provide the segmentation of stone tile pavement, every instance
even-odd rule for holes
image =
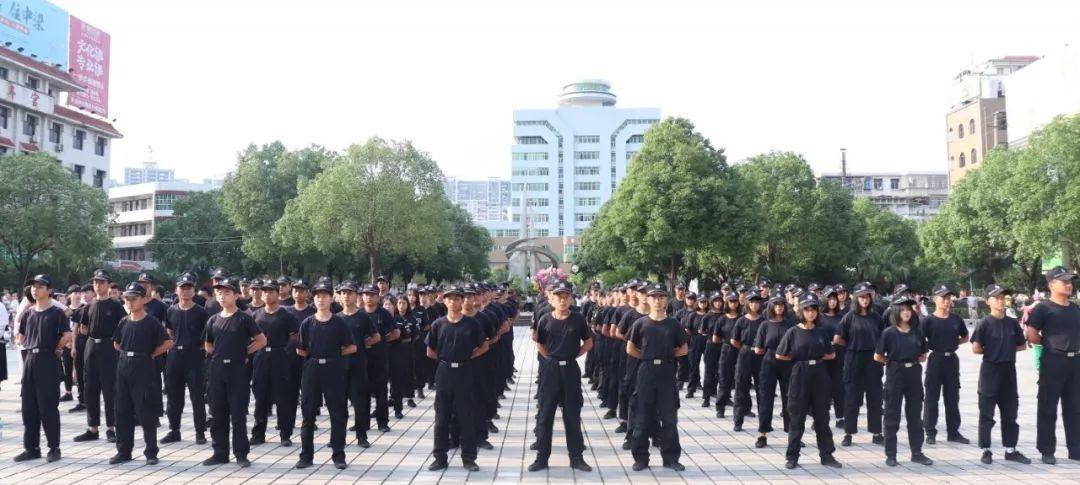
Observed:
[[[346,448],[349,468],[340,472],[332,466],[327,445],[329,424],[324,412],[316,436],[316,466],[306,470],[294,470],[299,446],[284,448],[272,442],[251,449],[252,468],[240,469],[234,464],[206,468],[199,463],[210,454],[209,445],[195,446],[190,413],[185,414],[182,442],[161,446],[159,466],[145,466],[140,460],[116,467],[106,464],[116,449],[108,442],[74,443],[70,439],[84,429],[85,413],[68,414],[71,403],[61,403],[63,460],[52,464],[39,461],[17,464],[10,459],[21,450],[22,425],[18,410],[18,364],[15,350],[7,351],[11,379],[0,388],[0,484],[76,483],[80,485],[138,483],[200,484],[239,483],[255,485],[286,483],[537,483],[562,482],[730,484],[831,484],[969,483],[973,484],[1030,482],[1044,484],[1080,484],[1080,463],[1065,460],[1063,432],[1059,431],[1059,466],[1004,463],[997,428],[994,434],[996,462],[988,467],[978,462],[980,451],[973,445],[940,444],[925,447],[926,454],[936,461],[930,468],[901,461],[897,469],[884,466],[883,448],[870,444],[866,432],[856,436],[854,447],[838,449],[836,456],[845,466],[839,471],[818,466],[814,446],[804,449],[802,469],[784,470],[784,433],[772,432],[768,449],[753,449],[755,434],[750,425],[745,432],[733,433],[730,419],[718,419],[696,399],[684,401],[678,418],[686,472],[678,473],[659,467],[659,456],[653,457],[654,468],[633,473],[630,453],[621,449],[623,436],[612,432],[616,422],[602,420],[595,393],[587,393],[583,414],[587,461],[595,467],[592,473],[570,471],[560,422],[557,417],[551,468],[538,474],[525,471],[535,455],[527,449],[532,440],[535,353],[523,327],[515,329],[519,378],[502,403],[500,433],[491,436],[496,450],[480,452],[480,472],[467,473],[456,456],[451,456],[451,468],[441,472],[427,472],[432,444],[433,398],[429,396],[399,420],[391,421],[392,432],[370,434],[372,447],[363,451],[351,441]],[[1034,442],[1035,381],[1031,353],[1024,353],[1018,366],[1021,385],[1020,450],[1038,462]],[[977,422],[976,383],[978,360],[962,349],[962,432],[974,442]],[[907,457],[906,434],[902,424],[899,457]],[[141,448],[141,433],[136,430],[136,455]],[[804,441],[812,446],[814,439],[809,433]]]

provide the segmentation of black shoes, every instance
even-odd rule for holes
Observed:
[[[852,436],[850,435],[845,435],[841,442],[841,446],[846,447],[848,447],[852,446]]]
[[[313,461],[309,459],[300,458],[294,467],[297,469],[305,469],[310,467],[313,465]]]
[[[151,456],[153,457],[147,457],[145,460],[145,464],[151,466],[156,465],[159,463],[159,459],[155,456]]]
[[[494,446],[487,440],[482,440],[477,443],[477,448],[483,449],[486,450],[490,450],[494,449]]]
[[[1014,462],[1022,464],[1031,464],[1031,460],[1021,453],[1017,451],[1012,452],[1005,452],[1005,460]]]
[[[614,409],[610,409],[604,414],[603,419],[614,419],[616,416],[616,412]]]
[[[357,443],[360,447],[365,448],[365,449],[370,447],[371,445],[366,436],[362,436],[357,438]]]
[[[951,435],[947,437],[947,441],[962,444],[970,444],[970,440],[958,433],[957,434]]]
[[[531,451],[535,451],[538,450],[539,444],[538,442],[534,441],[534,442],[530,444],[529,448]]]
[[[60,397],[59,401],[62,402],[69,402],[73,400],[73,396],[70,392],[66,392],[63,396]]]
[[[116,435],[114,430],[110,429],[106,431],[106,436],[107,442],[112,443],[116,443]]]
[[[132,461],[134,459],[129,455],[124,455],[118,453],[109,459],[108,463],[111,465],[114,465]]]
[[[49,450],[46,456],[46,461],[49,463],[55,462],[61,459],[61,453],[59,448],[53,448]]]
[[[919,453],[912,456],[910,461],[914,463],[920,464],[925,466],[929,466],[933,464],[933,461],[922,453]]]
[[[41,458],[40,448],[33,450],[25,450],[21,453],[15,456],[14,459],[15,462],[22,462]]]
[[[627,425],[625,422],[621,422],[615,429],[615,433],[619,433],[619,434],[628,432],[627,431]]]
[[[872,443],[878,445],[884,445],[884,439],[883,435],[879,434],[875,434],[872,438]]]
[[[237,457],[236,461],[238,465],[242,468],[247,468],[251,466],[251,462],[245,457]]]
[[[285,447],[291,447],[293,444],[290,438],[282,437],[279,442],[280,446]]]
[[[888,456],[886,460],[886,465],[890,467],[894,467],[898,466],[898,462],[894,456]]]
[[[630,441],[628,440],[624,440],[622,447],[623,450],[630,450],[632,449],[632,445]]]
[[[639,461],[633,464],[632,469],[634,471],[641,471],[649,467],[648,463]]]
[[[171,431],[168,433],[159,440],[159,444],[168,444],[180,441],[180,436],[179,432],[175,431]]]
[[[378,430],[383,433],[386,433],[391,431],[391,430],[387,424],[381,424],[378,426]]]
[[[936,435],[933,433],[927,433],[925,439],[925,443],[929,445],[935,445],[936,443]]]
[[[1057,463],[1056,458],[1052,455],[1047,454],[1043,454],[1041,458],[1041,462],[1048,465],[1056,465]]]
[[[344,458],[335,458],[337,459],[333,459],[333,461],[335,468],[339,470],[343,470],[347,468],[347,464]]]
[[[201,445],[205,445],[207,442],[207,440],[204,432],[198,432],[197,435],[196,440],[196,444]]]
[[[831,455],[829,455],[821,459],[820,463],[824,466],[831,468],[842,468],[842,464],[838,461]]]
[[[532,463],[528,466],[527,470],[530,472],[536,472],[548,468],[548,462],[537,459]]]
[[[717,409],[716,414],[715,414],[717,418],[725,418],[725,410],[721,408],[722,409]]]
[[[496,434],[500,431],[499,430],[491,421],[488,421],[486,425],[487,427],[488,432],[492,434]]]
[[[417,398],[422,400],[423,399],[427,398],[426,397],[422,389],[422,388],[417,390]]]
[[[735,432],[741,432],[743,431],[743,427],[741,423],[739,423],[734,425],[733,430]]]
[[[798,467],[798,463],[796,459],[787,459],[785,466],[786,469],[794,469]]]
[[[686,393],[686,399],[690,399],[694,398],[695,392],[694,390],[691,390]]]
[[[472,460],[463,461],[463,467],[468,471],[472,472],[476,472],[480,470],[480,468],[476,462]]]
[[[680,472],[685,470],[685,466],[680,463],[676,461],[677,462],[666,463],[663,465],[664,467],[675,471]]]
[[[413,399],[409,399],[406,401],[406,405],[411,408],[415,408],[416,406],[416,404],[414,400]]]
[[[755,443],[755,448],[763,448],[767,446],[767,440],[766,436],[763,435],[758,437]]]
[[[436,460],[430,464],[428,468],[429,471],[439,471],[448,468],[448,464],[446,460]]]
[[[987,464],[987,465],[991,464],[993,460],[991,451],[986,450],[982,454],[980,460],[983,464]]]
[[[88,430],[83,433],[74,437],[72,441],[79,442],[84,442],[98,440],[100,437],[98,432]]]
[[[838,429],[843,429],[845,421],[846,420],[842,417],[835,420],[834,427]]]
[[[400,411],[395,411],[395,419],[402,419],[404,416],[402,412]]]
[[[571,460],[570,467],[572,469],[583,472],[592,472],[592,467],[587,464],[583,459],[574,459],[576,460]]]
[[[711,401],[709,397],[705,397],[704,399],[701,407],[706,408],[712,407],[711,406]]]
[[[74,413],[81,412],[86,410],[86,406],[82,403],[78,403],[77,405],[72,408],[67,412],[72,413]]]
[[[202,465],[207,466],[214,466],[219,465],[226,464],[230,461],[227,457],[223,457],[215,455],[207,459],[202,462]]]
[[[252,436],[249,440],[249,444],[250,446],[254,446],[261,445],[266,443],[265,438],[262,436]]]

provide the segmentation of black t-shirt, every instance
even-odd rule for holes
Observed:
[[[784,334],[796,324],[793,320],[787,318],[779,321],[771,320],[765,320],[759,325],[757,333],[754,340],[754,347],[758,348],[765,349],[767,356],[775,351],[779,344]]]
[[[238,310],[227,318],[219,313],[211,316],[207,324],[204,340],[213,345],[212,357],[216,359],[230,359],[234,361],[245,359],[247,355],[247,347],[253,338],[261,333],[253,318],[242,311]]]
[[[287,308],[292,306],[295,304],[295,300],[290,296],[286,296],[288,297],[282,298],[279,301],[279,305]]]
[[[297,348],[308,351],[308,359],[330,359],[342,357],[341,348],[356,344],[352,332],[344,320],[336,315],[331,315],[327,321],[320,321],[316,315],[312,315],[303,321],[300,326],[299,337]]]
[[[1000,319],[990,315],[986,315],[978,323],[973,332],[971,341],[979,344],[983,351],[983,361],[992,363],[1015,362],[1016,358],[1017,347],[1023,345],[1026,341],[1019,323],[1016,319],[1006,316]]]
[[[834,315],[829,315],[819,311],[818,323],[817,326],[826,330],[830,336],[830,343],[834,337],[839,334],[840,328],[840,322],[843,316],[842,314],[838,313]]]
[[[733,339],[739,342],[740,346],[748,349],[754,346],[757,333],[761,323],[765,319],[759,314],[757,319],[751,319],[748,315],[744,315],[737,320],[733,332]]]
[[[96,339],[109,339],[111,340],[120,321],[127,314],[123,304],[110,298],[102,300],[95,299],[86,309],[81,315],[81,319],[78,323],[88,326],[88,337]]]
[[[435,350],[440,361],[444,361],[458,363],[468,361],[473,351],[486,340],[480,323],[474,318],[463,315],[460,321],[453,323],[446,317],[441,317],[433,323],[426,343],[429,348]]]
[[[354,341],[358,348],[357,354],[363,355],[365,347],[364,341],[377,333],[368,314],[359,310],[350,316],[342,312],[337,314],[346,324],[352,333]]]
[[[1026,322],[1027,325],[1042,332],[1042,345],[1048,349],[1067,352],[1073,352],[1080,351],[1080,306],[1071,302],[1065,307],[1050,300],[1043,300],[1033,308]]]
[[[279,307],[274,313],[268,313],[265,308],[260,308],[254,312],[252,316],[262,333],[266,335],[267,343],[266,347],[275,349],[279,348],[283,348],[289,343],[291,335],[299,332],[299,323],[292,313],[283,308]]]
[[[735,329],[735,325],[740,317],[738,316],[733,317],[726,314],[720,318],[715,320],[712,330],[712,335],[718,337],[721,344],[729,344],[731,338]]]
[[[212,299],[208,301],[205,307],[209,315],[212,316],[222,311],[221,305],[217,302],[216,298],[212,298]],[[242,311],[246,310],[248,307],[247,303],[243,300],[238,298],[236,301],[236,305],[239,310]]]
[[[681,322],[684,328],[688,331],[691,336],[695,335],[699,335],[702,330],[702,324],[707,314],[694,312],[686,313],[682,321]]]
[[[645,316],[634,308],[631,308],[623,314],[617,326],[619,333],[628,339],[630,331],[632,330],[632,325],[638,320]]]
[[[484,311],[480,311],[471,316],[480,322],[486,338],[490,340],[496,336],[497,332],[497,325],[493,315]]]
[[[202,349],[202,340],[205,327],[209,317],[208,313],[202,306],[194,305],[186,310],[181,309],[177,303],[168,309],[165,324],[166,328],[172,332],[173,341],[175,346],[183,346],[185,351],[189,345]]]
[[[289,311],[298,322],[302,322],[308,317],[314,315],[316,312],[314,305],[309,304],[301,310],[296,309],[295,306],[292,305],[284,307],[287,311]]]
[[[546,301],[543,301],[534,308],[532,321],[531,328],[534,329],[537,327],[538,323],[541,318],[552,310],[552,307],[550,303]]]
[[[860,315],[856,312],[850,312],[841,319],[840,326],[840,335],[846,342],[846,350],[857,351],[874,351],[885,325],[880,316],[872,311],[867,315]]]
[[[826,355],[833,353],[832,336],[828,330],[820,326],[815,326],[809,330],[796,325],[786,331],[775,351],[776,355],[790,356],[795,361],[820,360]]]
[[[113,341],[119,344],[121,352],[134,352],[149,355],[160,345],[167,340],[168,336],[160,321],[150,314],[146,314],[140,321],[132,320],[130,314],[122,319],[115,333]]]
[[[361,308],[361,313],[365,313],[373,324],[375,329],[380,333],[381,339],[380,343],[373,347],[378,347],[387,344],[387,338],[388,334],[397,328],[394,318],[388,311],[381,307],[377,307],[374,312],[367,312]]]
[[[928,349],[925,337],[919,328],[912,328],[907,332],[903,332],[894,326],[890,326],[881,333],[875,349],[875,353],[886,356],[892,362],[899,362],[904,363],[916,361],[920,355],[927,353]]]
[[[148,315],[155,317],[159,323],[164,323],[167,319],[167,314],[169,306],[160,300],[151,298],[145,305],[145,310]]]
[[[28,350],[33,349],[40,349],[43,351],[54,352],[64,332],[71,332],[69,320],[62,309],[52,306],[40,312],[34,306],[27,309],[23,315],[19,328],[19,334],[23,335],[23,347]]]
[[[680,325],[673,318],[668,317],[660,321],[655,320],[646,315],[636,320],[629,330],[628,340],[641,351],[641,360],[674,360],[676,348],[688,343],[689,338]]]
[[[959,338],[968,336],[967,326],[961,318],[953,314],[949,314],[946,318],[940,318],[934,315],[926,316],[920,329],[926,337],[928,341],[928,348],[935,352],[955,352],[959,345]]]
[[[546,346],[550,357],[559,360],[572,360],[576,358],[583,342],[592,338],[593,333],[580,313],[570,312],[567,318],[561,320],[555,317],[553,312],[545,316],[538,324],[535,341]]]

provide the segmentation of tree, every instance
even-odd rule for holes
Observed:
[[[898,283],[907,282],[914,274],[916,258],[921,254],[914,222],[876,206],[868,199],[860,199],[855,202],[854,209],[855,216],[865,222],[865,231],[866,245],[861,253],[855,253],[856,257],[855,266],[857,279],[870,281],[882,288],[890,288]]]
[[[61,267],[85,271],[92,264],[103,260],[111,246],[106,227],[109,213],[106,194],[101,189],[88,186],[76,179],[54,159],[43,153],[11,155],[0,157],[0,252],[16,271],[20,282],[27,280],[32,267],[47,269]]]
[[[458,279],[484,279],[489,273],[489,255],[493,244],[487,230],[473,223],[468,213],[462,208],[443,197],[440,202],[443,213],[443,219],[448,227],[448,237],[443,238],[437,250],[438,257],[416,260],[413,265],[418,271],[423,272],[429,282],[440,282]]]
[[[670,286],[675,283],[689,253],[706,250],[718,255],[734,255],[746,242],[745,235],[753,235],[753,220],[747,216],[745,202],[736,176],[726,163],[722,150],[717,149],[684,118],[669,118],[648,129],[641,150],[628,165],[626,176],[611,199],[602,208],[597,218],[583,236],[581,244],[589,257],[598,257],[610,266],[629,265],[665,276]]]
[[[240,233],[224,214],[222,207],[223,197],[220,190],[204,192],[194,192],[174,203],[174,218],[158,223],[154,236],[147,244],[147,249],[162,270],[175,274],[190,269],[205,275],[218,265],[231,272],[246,270],[250,273],[258,272],[242,266],[244,258]]]
[[[296,198],[286,203],[283,217],[273,224],[272,241],[291,251],[329,254],[344,251],[355,256],[366,255],[369,260],[372,278],[381,273],[381,257],[385,254],[405,255],[421,260],[436,257],[438,249],[446,246],[449,230],[443,205],[442,173],[427,154],[418,150],[409,141],[389,141],[374,137],[363,144],[350,146],[343,157],[331,161],[309,183],[301,184]]]

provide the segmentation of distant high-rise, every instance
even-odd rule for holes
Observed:
[[[491,178],[485,181],[475,180],[462,180],[450,177],[445,180],[445,192],[449,200],[466,210],[476,223],[495,221],[505,221],[509,219],[507,209],[510,203],[510,181]]]
[[[175,171],[172,169],[158,169],[156,162],[150,161],[145,161],[141,168],[124,168],[124,185],[130,185],[151,182],[169,182],[175,180]]]
[[[564,86],[556,109],[520,109],[513,112],[515,140],[511,148],[511,196],[510,221],[485,225],[494,237],[551,237],[580,235],[596,217],[601,205],[611,197],[617,185],[626,174],[627,163],[641,148],[645,131],[660,120],[660,110],[656,108],[616,108],[616,97],[609,82],[601,80],[584,80]]]

